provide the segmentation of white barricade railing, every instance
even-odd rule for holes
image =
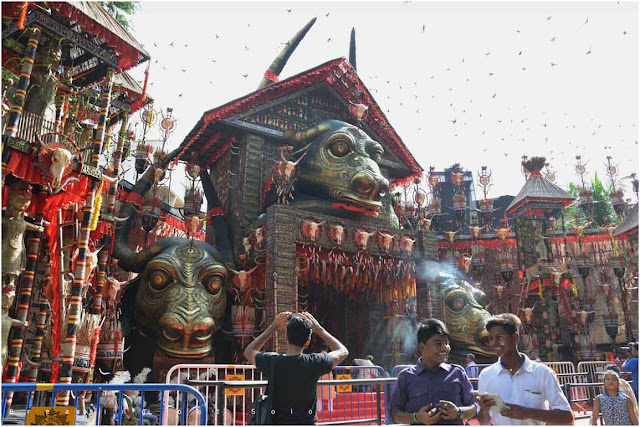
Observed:
[[[588,361],[584,362],[578,362],[577,372],[585,372],[589,374],[589,382],[596,382],[597,380],[596,376],[596,372],[603,372],[606,368],[614,363],[610,361]]]
[[[318,387],[319,411],[318,416],[320,422],[325,419],[329,420],[372,410],[374,391],[370,385],[361,385],[357,386],[345,385],[338,387],[325,385]],[[167,372],[165,382],[170,383],[185,384],[187,379],[197,381],[211,382],[218,381],[259,381],[264,379],[262,373],[253,365],[211,364],[179,364],[174,366]],[[256,388],[226,388],[224,402],[219,401],[220,397],[216,385],[204,385],[196,387],[204,397],[209,411],[208,418],[213,425],[218,425],[220,417],[214,412],[215,408],[224,408],[224,425],[246,425],[249,411],[253,400],[265,390]],[[320,379],[332,379],[373,378],[383,378],[388,376],[385,370],[378,366],[337,366],[332,370],[332,374],[324,376]],[[181,392],[169,391],[164,393],[165,404],[162,419],[163,425],[171,424],[173,417],[170,406],[175,402],[181,402]],[[357,406],[353,411],[345,411],[344,405]],[[390,393],[389,387],[385,384],[383,392],[388,397]]]
[[[576,372],[575,365],[571,362],[542,362],[547,366],[548,366],[556,372],[556,374],[568,374]]]
[[[262,373],[253,365],[215,364],[179,364],[172,367],[167,373],[165,383],[185,384],[187,379],[203,381],[255,381],[263,379]],[[218,402],[219,398],[216,386],[195,387],[202,393],[205,398],[207,408],[209,408],[209,416],[214,425],[218,425],[218,416],[211,411],[217,408],[224,408],[224,425],[247,425],[247,414],[250,406],[256,396],[264,391],[260,389],[225,389],[225,403]],[[165,392],[164,400],[169,403],[175,398],[175,402],[180,402],[180,392],[170,392]],[[169,418],[169,404],[166,403],[162,419],[162,424],[167,426]]]

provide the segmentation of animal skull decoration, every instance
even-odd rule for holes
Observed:
[[[410,256],[412,255],[412,252],[413,246],[416,241],[417,240],[411,238],[408,236],[401,236],[400,243],[400,248],[403,254]]]
[[[317,240],[320,227],[326,221],[318,222],[308,220],[304,220],[301,226],[301,230],[304,237],[313,242]]]
[[[533,311],[537,303],[532,307],[526,307],[522,309],[524,316],[525,323],[526,325],[530,325],[532,320]]]
[[[70,178],[63,182],[63,178],[68,175],[72,167],[72,161],[79,151],[70,152],[71,144],[53,143],[44,143],[37,135],[36,140],[43,150],[39,154],[39,163],[45,164],[48,162],[50,165],[47,174],[50,180],[49,184],[51,188],[52,192],[57,192],[66,186],[70,180],[78,180],[75,178]]]
[[[257,249],[258,249],[262,248],[265,240],[265,231],[264,226],[262,226],[255,229],[254,232],[255,245]]]
[[[391,234],[378,231],[378,245],[383,252],[388,253],[389,253],[393,244],[394,238],[395,236]]]
[[[370,233],[363,229],[358,228],[353,235],[353,238],[356,245],[360,250],[366,250],[368,247],[368,242],[370,237],[376,233],[370,232],[372,233]]]
[[[469,273],[472,263],[472,256],[463,255],[461,258],[461,262],[463,269],[465,273]]]
[[[482,228],[477,226],[469,226],[470,234],[473,239],[476,240],[479,238],[482,230]]]
[[[496,293],[499,299],[501,299],[504,291],[504,286],[502,285],[495,285],[492,287],[496,289]]]
[[[286,185],[290,183],[292,179],[298,165],[305,157],[308,153],[304,153],[295,162],[286,159],[284,155],[284,149],[281,148],[280,150],[281,160],[275,161],[276,165],[275,168],[277,173],[282,180],[283,185]]]
[[[447,241],[451,244],[453,244],[455,240],[457,232],[447,231],[444,232]]]
[[[232,285],[236,288],[242,292],[248,287],[250,286],[251,282],[251,275],[258,267],[257,265],[248,271],[244,270],[237,271],[233,269],[228,266],[226,267],[235,275],[232,281]]]
[[[496,229],[496,235],[497,235],[499,239],[504,241],[510,234],[510,229],[506,227],[504,227]]]
[[[346,236],[346,231],[344,227],[340,225],[335,225],[329,224],[329,237],[332,242],[338,246],[341,246]]]
[[[425,217],[421,217],[418,222],[421,230],[429,230],[432,220],[428,218]]]

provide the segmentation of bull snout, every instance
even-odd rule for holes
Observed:
[[[364,204],[373,204],[378,205],[382,199],[384,197],[388,194],[389,188],[389,183],[387,179],[381,176],[376,177],[367,172],[359,172],[351,179],[351,186],[354,193],[360,200]]]
[[[186,358],[198,358],[208,354],[211,348],[210,344],[214,326],[214,322],[212,318],[208,316],[204,317],[195,317],[191,316],[184,318],[177,316],[167,314],[159,321],[162,334],[160,345],[168,354]]]

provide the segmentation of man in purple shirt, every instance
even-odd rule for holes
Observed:
[[[476,407],[473,402],[473,388],[462,366],[445,363],[450,350],[448,331],[444,323],[436,319],[429,319],[419,326],[417,333],[417,339],[421,355],[415,367],[407,368],[399,374],[392,394],[390,406],[390,413],[394,423],[401,424],[454,424],[462,425],[464,421],[473,418],[476,414]]]

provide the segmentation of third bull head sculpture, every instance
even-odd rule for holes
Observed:
[[[485,308],[486,295],[480,290],[474,287],[464,279],[442,271],[432,269],[428,267],[430,262],[424,260],[422,265],[416,267],[417,279],[425,281],[432,284],[439,283],[440,294],[434,293],[435,304],[442,304],[443,310],[443,317],[450,333],[452,349],[463,356],[470,352],[481,355],[495,355],[490,345],[488,332],[484,326],[491,315]]]
[[[298,151],[304,151],[306,156],[299,166],[298,190],[311,197],[327,198],[342,205],[378,212],[382,207],[382,199],[387,196],[389,189],[389,182],[382,174],[378,165],[384,153],[382,146],[357,127],[341,121],[329,120],[303,132],[285,132],[284,138],[293,141]]]

